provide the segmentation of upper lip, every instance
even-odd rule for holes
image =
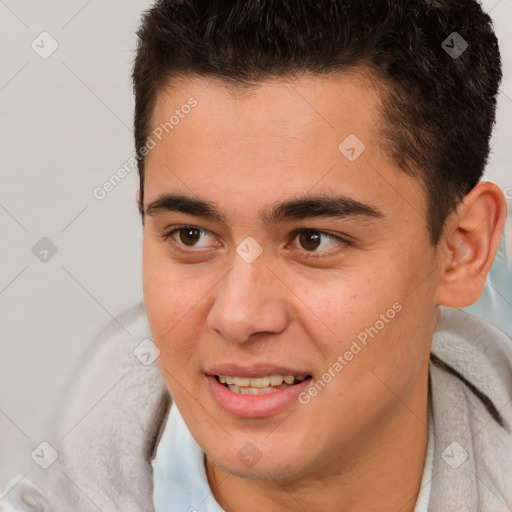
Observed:
[[[208,368],[205,373],[209,375],[222,375],[244,377],[260,377],[273,375],[294,376],[309,375],[308,370],[300,370],[288,368],[281,366],[277,366],[271,363],[267,364],[263,363],[262,364],[240,365],[232,363],[223,363],[221,364],[213,365]]]

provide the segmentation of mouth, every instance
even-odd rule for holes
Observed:
[[[268,417],[289,410],[297,403],[298,397],[310,384],[312,377],[308,375],[281,375],[277,374],[252,376],[235,376],[223,374],[206,375],[211,395],[220,407],[225,411],[239,418],[259,418]]]
[[[272,375],[253,377],[247,377],[224,375],[215,375],[214,377],[218,382],[231,392],[246,395],[260,395],[280,391],[300,384],[306,380],[311,379],[311,375]]]
[[[312,374],[301,365],[295,368],[280,366],[270,363],[262,362],[258,364],[245,365],[226,363],[216,365],[206,369],[205,375],[210,396],[222,410],[239,418],[267,418],[293,409],[298,402],[298,396],[309,387],[312,380]]]

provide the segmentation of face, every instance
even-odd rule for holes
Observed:
[[[399,170],[379,145],[380,100],[363,74],[266,81],[241,95],[212,80],[190,78],[175,83],[159,95],[152,118],[153,145],[147,156],[143,207],[145,212],[143,271],[145,306],[153,338],[161,353],[158,361],[163,378],[191,433],[214,465],[241,477],[266,480],[271,475],[291,480],[338,466],[378,442],[383,425],[398,426],[405,416],[425,406],[430,344],[436,321],[436,250],[430,245],[426,222],[426,197],[419,182]],[[161,130],[174,112],[180,121]]]

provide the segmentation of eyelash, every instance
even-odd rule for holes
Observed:
[[[333,256],[341,252],[346,248],[353,246],[354,242],[345,238],[340,237],[326,231],[309,228],[298,228],[292,234],[292,241],[299,235],[303,233],[313,233],[318,234],[335,241],[341,243],[344,247],[341,249],[329,254],[317,253],[305,250],[303,251],[308,258],[319,258]],[[173,245],[177,247],[180,252],[189,253],[190,251],[182,248],[174,239],[174,235],[180,231],[187,229],[194,229],[206,234],[209,234],[209,232],[197,226],[189,225],[184,225],[175,227],[162,234],[162,240],[167,241],[172,238]]]

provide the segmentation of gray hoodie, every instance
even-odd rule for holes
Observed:
[[[119,321],[132,336],[114,322],[102,331],[81,360],[54,416],[46,442],[36,450],[25,473],[14,477],[1,495],[0,512],[98,512],[138,512],[153,511],[152,462],[171,402],[156,362],[152,362],[140,340],[151,337],[143,306],[139,304],[120,317]],[[438,325],[434,336],[430,369],[430,386],[435,438],[429,512],[512,512],[512,340],[503,332],[480,319],[457,310],[441,308]]]

